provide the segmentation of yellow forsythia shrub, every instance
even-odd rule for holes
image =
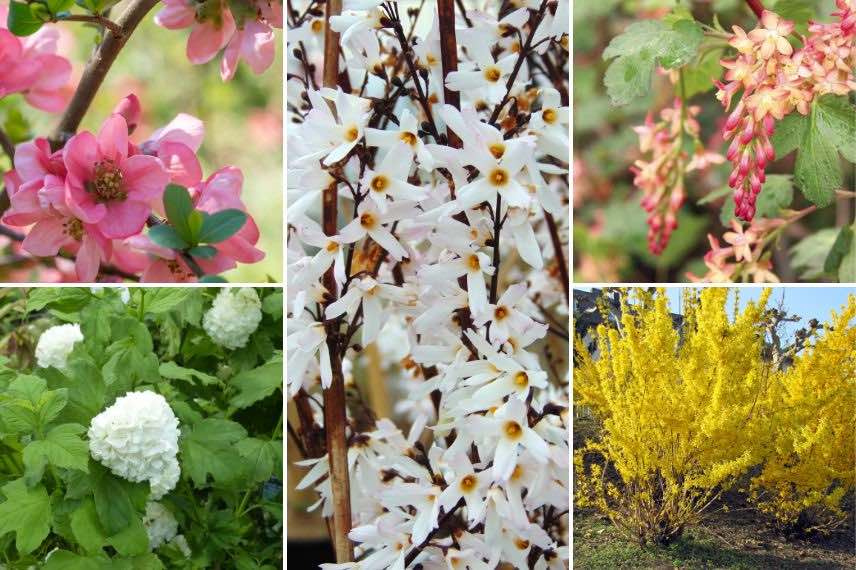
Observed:
[[[787,369],[776,374],[765,404],[772,441],[762,472],[752,480],[752,496],[759,508],[775,516],[779,522],[793,530],[825,530],[841,522],[846,516],[841,510],[842,498],[854,489],[856,453],[856,330],[852,323],[856,317],[856,297],[851,295],[845,308],[827,323]]]
[[[683,305],[684,321],[680,329],[675,327],[664,290],[653,294],[637,288],[623,294],[620,327],[599,326],[595,332],[596,355],[591,355],[580,338],[575,338],[574,404],[589,407],[602,422],[601,438],[575,452],[577,506],[594,506],[640,543],[666,544],[679,536],[687,525],[695,523],[720,492],[751,467],[760,463],[762,431],[770,426],[761,421],[760,408],[772,378],[770,366],[763,357],[764,309],[771,291],[765,290],[760,299],[732,316],[727,309],[728,289],[706,288],[699,291],[685,290]]]

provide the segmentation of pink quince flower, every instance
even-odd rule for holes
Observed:
[[[97,137],[90,132],[81,132],[70,139],[63,150],[63,157],[68,173],[65,183],[65,202],[72,214],[86,224],[94,224],[105,237],[112,238],[126,238],[141,231],[151,211],[154,201],[159,200],[171,177],[158,158],[140,154],[129,156],[128,127],[123,116],[114,114],[103,125]]]

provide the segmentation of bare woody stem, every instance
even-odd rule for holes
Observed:
[[[765,9],[761,0],[746,0],[746,3],[748,6],[759,19],[761,18]]]
[[[554,255],[557,263],[559,274],[562,284],[566,300],[569,304],[570,292],[570,284],[568,268],[565,258],[563,249],[563,245],[559,236],[557,225],[551,213],[545,211],[544,214],[548,227],[549,232],[554,250]]]
[[[455,26],[455,6],[453,0],[438,0],[437,6],[441,48],[441,60],[443,75],[444,102],[460,110],[460,100],[458,91],[451,90],[445,85],[446,77],[449,73],[457,71],[457,48]],[[451,131],[447,131],[450,146],[461,149],[461,142],[457,135]]]
[[[15,149],[13,142],[2,128],[0,128],[0,148],[7,154],[11,161],[14,161]]]
[[[57,22],[64,22],[62,21],[89,23],[99,26],[111,31],[114,35],[121,35],[124,33],[121,27],[116,23],[109,19],[99,15],[69,15],[55,21]]]
[[[69,105],[56,128],[49,138],[53,148],[60,148],[68,136],[75,133],[113,63],[130,36],[140,22],[158,2],[158,0],[133,0],[115,22],[115,26],[119,29],[120,34],[110,27],[103,42],[98,46],[87,64],[77,88]]]
[[[346,405],[341,353],[338,340],[338,327],[332,323],[327,324],[327,342],[331,364],[332,378],[331,386],[323,392],[325,436],[332,492],[333,511],[332,540],[337,563],[353,561],[353,548],[348,536],[352,524],[350,502],[349,474],[347,460],[346,419]],[[330,27],[330,17],[341,14],[342,0],[326,0],[323,82],[324,87],[333,88],[338,87],[339,71],[339,35]],[[322,192],[322,224],[325,235],[337,234],[338,200],[338,183],[334,182]],[[323,276],[323,284],[327,291],[327,304],[336,299],[337,287],[332,266]]]

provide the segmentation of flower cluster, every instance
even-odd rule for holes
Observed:
[[[320,88],[324,21],[311,11],[290,13],[288,103],[292,113],[288,139],[289,220],[287,310],[287,381],[290,395],[303,413],[303,434],[336,412],[316,408],[311,392],[347,382],[346,438],[352,511],[350,540],[357,545],[357,562],[322,566],[326,568],[495,568],[501,561],[517,567],[562,568],[567,564],[568,457],[566,365],[555,358],[566,352],[561,323],[567,316],[567,273],[564,248],[568,237],[568,162],[567,49],[568,1],[540,2],[501,14],[473,9],[455,23],[439,20],[409,29],[423,12],[415,8],[404,22],[395,2],[357,2],[329,23],[342,37],[341,75],[337,88]],[[309,456],[299,464],[311,468],[298,487],[316,489],[324,516],[336,515],[330,458],[307,438]],[[394,410],[367,410],[358,386],[358,376],[371,365],[381,374],[374,382],[406,395]],[[443,69],[442,26],[456,25],[458,70]],[[336,201],[341,226],[326,206],[318,223],[321,201]]]
[[[3,177],[12,206],[2,216],[3,224],[27,229],[21,248],[34,256],[45,257],[55,256],[62,250],[76,257],[76,274],[79,281],[95,281],[103,265],[109,264],[127,274],[141,275],[143,281],[175,282],[196,280],[196,276],[178,251],[155,245],[143,230],[158,219],[152,215],[164,213],[163,195],[169,183],[187,186],[197,210],[213,213],[226,209],[246,210],[240,199],[242,175],[236,167],[225,167],[203,180],[201,166],[196,154],[202,142],[204,127],[198,118],[182,114],[138,145],[129,139],[141,116],[140,103],[133,94],[120,102],[97,134],[85,131],[72,136],[61,150],[53,150],[48,140],[41,138],[19,145],[15,154],[14,168]],[[214,245],[214,254],[194,261],[206,273],[215,274],[235,267],[237,262],[255,263],[265,255],[255,247],[260,233],[250,217],[235,235]]]
[[[737,220],[731,220],[732,230],[723,233],[723,239],[728,245],[723,247],[715,236],[708,234],[708,238],[711,248],[704,256],[704,262],[709,271],[703,276],[699,277],[690,272],[687,275],[690,280],[696,282],[733,282],[744,278],[755,283],[778,283],[780,280],[773,270],[772,255],[770,251],[765,249],[779,232],[789,222],[783,219],[762,219],[754,220],[746,229]]]
[[[151,549],[155,549],[164,544],[172,540],[176,537],[178,529],[178,523],[173,514],[162,504],[156,501],[149,501],[146,506],[146,511],[143,520],[149,539],[149,544]]]
[[[856,4],[851,0],[836,0],[838,21],[830,24],[812,23],[802,49],[795,50],[787,37],[794,31],[794,24],[769,11],[763,13],[759,27],[747,33],[737,25],[729,42],[738,52],[736,58],[720,61],[727,70],[724,83],[718,82],[717,97],[728,110],[734,96],[742,90],[742,96],[726,120],[723,132],[725,139],[731,142],[726,156],[734,167],[729,179],[729,186],[735,190],[735,215],[750,222],[755,214],[755,202],[765,180],[765,167],[776,158],[770,139],[777,121],[794,111],[807,115],[814,99],[826,93],[845,95],[856,88],[852,70],[856,62],[854,39],[856,35]]]
[[[0,99],[14,93],[22,93],[27,102],[34,107],[49,112],[58,112],[63,109],[70,95],[71,64],[67,59],[57,54],[57,43],[59,39],[59,32],[55,27],[44,26],[36,33],[25,38],[20,38],[11,33],[6,26],[9,7],[5,1],[0,4],[0,83]]]
[[[67,366],[67,360],[76,343],[82,341],[84,337],[78,324],[65,324],[51,327],[43,332],[36,347],[35,354],[38,366],[45,368],[53,367],[63,371]]]
[[[706,168],[712,164],[721,164],[725,160],[721,155],[706,150],[699,137],[700,127],[696,117],[701,109],[696,106],[686,106],[681,99],[676,98],[672,107],[661,110],[659,122],[649,112],[644,125],[633,128],[639,136],[639,151],[644,154],[650,153],[650,159],[637,159],[631,169],[634,175],[633,184],[643,192],[641,204],[647,213],[648,233],[648,247],[653,254],[660,254],[666,248],[671,234],[678,226],[677,214],[686,198],[684,179],[686,173]],[[683,148],[684,134],[692,138],[695,151],[691,159]]]
[[[180,467],[177,459],[179,431],[177,419],[164,397],[151,391],[130,392],[116,399],[114,403],[92,419],[88,432],[90,452],[93,458],[107,467],[116,475],[134,482],[149,481],[151,488],[151,499],[158,499],[174,488],[180,476]]]
[[[164,0],[164,8],[154,17],[157,23],[167,29],[192,28],[187,43],[187,58],[194,64],[203,64],[209,62],[223,49],[223,56],[220,67],[221,78],[226,81],[233,77],[241,59],[245,60],[255,74],[260,74],[271,66],[275,57],[277,41],[273,29],[282,27],[283,0]]]
[[[209,336],[216,344],[232,350],[244,347],[252,334],[256,331],[262,318],[261,303],[255,290],[251,288],[231,289],[223,288],[213,302],[211,309],[205,313],[203,320],[203,328]]]

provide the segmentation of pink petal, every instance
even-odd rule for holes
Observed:
[[[191,148],[184,144],[173,142],[165,142],[160,145],[157,156],[162,162],[169,174],[171,180],[176,183],[188,187],[196,186],[202,179],[202,168],[196,155]]]
[[[26,101],[32,106],[45,112],[56,113],[62,111],[66,106],[70,98],[70,93],[66,90],[57,91],[47,90],[37,90],[33,89],[26,92],[25,97]]]
[[[27,235],[22,244],[23,249],[36,256],[43,257],[48,257],[57,255],[60,247],[69,240],[68,236],[64,233],[63,225],[64,219],[57,217],[53,217],[41,221],[35,224]]]
[[[39,198],[39,192],[42,188],[42,181],[34,181],[21,186],[10,198],[10,207],[3,216],[2,222],[10,225],[23,227],[34,223],[46,217],[46,213],[43,210]]]
[[[103,124],[99,132],[97,141],[100,158],[109,159],[117,163],[121,163],[127,156],[128,148],[128,128],[124,117],[117,115],[112,115]]]
[[[155,22],[162,27],[169,29],[179,29],[188,27],[194,23],[195,19],[195,13],[186,0],[164,0],[164,7],[155,17]]]
[[[189,60],[195,64],[207,63],[228,43],[235,31],[235,25],[231,14],[228,10],[223,12],[223,19],[222,24],[219,28],[210,22],[205,22],[194,27],[188,40],[186,53]]]
[[[82,282],[94,282],[99,270],[101,259],[100,251],[96,241],[88,236],[84,236],[81,246],[76,257],[76,270],[78,279]]]
[[[45,152],[45,145],[48,142],[44,139],[37,139],[33,141],[24,143],[17,146],[15,154],[15,169],[23,181],[29,181],[42,178],[49,173],[48,168],[48,153]]]
[[[33,85],[32,89],[42,91],[55,91],[65,87],[71,77],[72,68],[70,62],[63,57],[55,55],[42,55],[38,59],[41,69],[40,74]]]
[[[243,181],[243,174],[239,168],[230,166],[222,168],[211,175],[207,180],[197,201],[198,208],[210,213],[230,208],[245,210],[244,206],[240,199]]]
[[[125,186],[130,200],[145,202],[161,198],[162,194],[170,179],[170,175],[158,158],[145,155],[135,155],[130,157],[121,164]]]
[[[183,113],[179,113],[176,117],[165,126],[155,131],[145,145],[153,143],[175,142],[184,144],[196,152],[201,145],[204,135],[204,125],[202,121],[194,116]]]
[[[94,164],[98,159],[98,143],[94,135],[88,131],[84,131],[72,137],[66,144],[63,150],[63,159],[69,174],[75,176],[80,182],[87,180],[91,177]]]
[[[147,204],[133,200],[128,200],[121,202],[111,202],[107,204],[107,213],[96,225],[106,238],[116,239],[126,238],[140,232],[144,226],[151,209]]]
[[[65,205],[72,214],[86,223],[96,223],[102,220],[107,213],[106,206],[101,203],[96,203],[89,192],[87,192],[82,182],[75,177],[69,175],[65,182]]]
[[[273,63],[275,56],[276,43],[273,31],[267,24],[256,21],[247,23],[241,40],[241,54],[255,73],[260,74],[269,68]]]

